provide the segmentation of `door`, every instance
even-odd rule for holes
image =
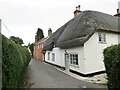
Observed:
[[[69,70],[69,54],[65,54],[65,70]]]

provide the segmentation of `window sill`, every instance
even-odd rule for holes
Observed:
[[[79,65],[75,65],[71,64],[69,65],[77,68],[79,68]]]
[[[100,44],[108,44],[105,42],[97,42]]]

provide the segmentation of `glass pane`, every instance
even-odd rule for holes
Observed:
[[[99,36],[99,41],[102,41],[102,37],[100,33]]]
[[[78,59],[76,59],[76,65],[78,65]]]

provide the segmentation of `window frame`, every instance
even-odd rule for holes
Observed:
[[[72,66],[79,67],[79,55],[76,53],[70,53],[69,55],[70,65]]]
[[[50,60],[50,52],[47,53],[48,55],[47,59]]]
[[[98,39],[99,43],[106,44],[107,43],[106,40],[106,33],[98,33]]]
[[[55,61],[55,53],[52,53],[52,61]]]

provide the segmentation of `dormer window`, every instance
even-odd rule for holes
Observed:
[[[98,33],[99,42],[102,43],[106,43],[106,34],[104,33]]]

